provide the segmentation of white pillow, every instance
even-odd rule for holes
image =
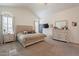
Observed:
[[[28,34],[28,32],[26,31],[23,32],[24,34]]]

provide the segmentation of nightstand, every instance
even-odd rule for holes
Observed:
[[[4,43],[9,42],[17,40],[16,39],[14,34],[6,34],[8,35],[4,35]]]

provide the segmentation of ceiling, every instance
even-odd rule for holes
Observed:
[[[51,18],[53,14],[54,14],[61,11],[71,8],[79,6],[79,4],[77,3],[0,3],[0,6],[7,6],[16,7],[20,7],[29,8],[38,18],[43,19],[47,19],[48,17]]]

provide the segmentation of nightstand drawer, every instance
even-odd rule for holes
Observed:
[[[13,41],[14,40],[15,42],[15,37],[12,33],[9,37],[9,39]]]

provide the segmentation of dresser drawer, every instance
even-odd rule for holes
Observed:
[[[4,42],[6,42],[15,41],[15,36],[12,34],[6,34],[8,35],[4,35]]]
[[[54,39],[60,40],[63,41],[67,41],[68,32],[67,34],[68,31],[66,30],[62,30],[56,29],[55,31],[55,28],[53,32],[54,34],[53,35]]]
[[[13,41],[14,39],[15,41],[15,36],[13,35],[9,35],[9,39]]]

